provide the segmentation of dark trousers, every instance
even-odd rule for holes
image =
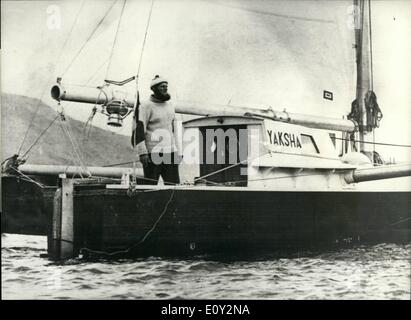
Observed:
[[[172,185],[180,183],[178,163],[176,163],[176,154],[172,153],[170,154],[160,154],[164,159],[164,163],[157,163],[152,159],[155,158],[152,154],[149,154],[150,162],[147,166],[143,166],[144,175],[145,179],[139,180],[139,184],[153,185],[157,185],[160,175],[163,180],[165,185]]]

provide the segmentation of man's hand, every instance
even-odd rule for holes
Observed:
[[[148,154],[143,154],[139,156],[140,161],[143,165],[144,167],[149,166],[147,165],[151,162]]]
[[[174,156],[174,163],[176,164],[180,164],[183,160],[183,155],[181,155],[177,153],[175,153]]]

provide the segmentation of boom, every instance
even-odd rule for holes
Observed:
[[[270,108],[266,109],[260,109],[245,107],[239,107],[211,104],[205,104],[181,101],[178,101],[174,103],[176,113],[204,116],[217,116],[221,115],[244,116],[250,115],[268,118],[272,120],[316,128],[335,131],[352,132],[356,131],[357,125],[355,121],[351,120],[338,119],[326,117],[306,115],[304,114],[291,113],[284,111],[277,111]],[[92,104],[106,105],[113,101],[120,100],[116,97],[114,92],[108,89],[71,86],[62,86],[58,84],[52,87],[51,92],[52,98],[58,101],[68,101]],[[135,97],[126,97],[122,100],[128,108],[133,108]]]

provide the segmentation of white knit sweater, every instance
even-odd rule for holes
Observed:
[[[138,155],[161,152],[166,153],[176,152],[180,153],[177,147],[179,144],[175,142],[179,139],[174,108],[170,101],[161,101],[152,96],[151,96],[149,101],[142,102],[139,108],[139,120],[143,123],[145,140],[137,144],[136,149]]]

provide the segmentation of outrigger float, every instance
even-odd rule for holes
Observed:
[[[184,134],[193,139],[184,141],[184,158],[193,160],[180,164],[180,173],[186,183],[179,185],[145,185],[141,171],[132,168],[46,167],[22,164],[15,168],[21,174],[17,176],[3,176],[3,188],[8,196],[8,211],[12,212],[14,204],[20,205],[34,194],[34,188],[43,197],[34,196],[33,200],[45,217],[43,229],[47,229],[49,258],[57,260],[89,255],[114,257],[156,255],[255,254],[326,247],[349,243],[410,242],[410,191],[360,191],[360,182],[411,176],[411,165],[385,165],[371,147],[372,133],[378,125],[380,112],[374,92],[370,89],[368,48],[370,44],[369,32],[356,29],[357,68],[357,95],[348,119],[337,119],[276,111],[270,108],[264,110],[251,108],[177,102],[174,107],[178,113],[202,116],[184,123]],[[108,117],[108,125],[121,126],[124,118],[131,113],[137,103],[138,92],[131,98],[123,98],[110,89],[111,82],[102,87],[88,88],[65,85],[58,78],[58,83],[50,89],[54,100],[100,105]],[[40,189],[29,182],[23,183],[33,189],[17,189],[15,179],[32,178],[59,179],[58,186]],[[347,142],[341,155],[336,147],[336,132],[342,132]],[[354,1],[363,11],[368,1]],[[369,28],[366,14],[362,27]],[[82,172],[85,178],[73,178]]]

